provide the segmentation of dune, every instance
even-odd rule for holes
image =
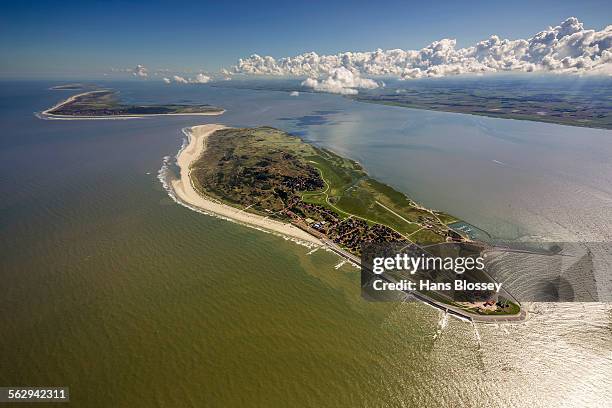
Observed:
[[[207,212],[231,219],[239,223],[277,233],[290,238],[318,245],[323,245],[322,241],[293,225],[248,212],[244,210],[233,207],[201,194],[195,189],[191,180],[190,169],[193,162],[200,158],[206,147],[209,136],[216,131],[226,127],[218,124],[208,124],[195,126],[185,130],[189,140],[187,145],[177,154],[177,164],[180,169],[180,178],[172,181],[171,186],[175,193],[177,198],[189,205]]]

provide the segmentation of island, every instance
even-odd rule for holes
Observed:
[[[348,97],[361,102],[376,103],[409,108],[460,113],[491,117],[552,123],[564,125],[608,129],[612,129],[612,106],[610,102],[610,82],[606,80],[572,84],[573,88],[567,89],[562,85],[556,88],[537,82],[531,84],[515,80],[499,81],[443,81],[428,83],[419,82],[406,84],[401,87],[388,87],[364,92]]]
[[[297,137],[271,127],[243,128],[229,128],[219,125],[202,125],[184,129],[189,141],[176,157],[181,176],[171,183],[176,199],[191,207],[245,224],[315,245],[325,246],[356,265],[363,267],[361,260],[362,249],[368,245],[389,244],[421,250],[433,248],[445,243],[457,243],[476,253],[484,249],[484,244],[472,240],[464,232],[451,228],[461,221],[446,213],[425,208],[391,187],[370,177],[359,163],[340,156],[329,150],[314,146]],[[434,291],[424,291],[415,295],[418,299],[463,317],[485,321],[498,317],[520,319],[524,316],[518,303],[507,298],[493,297],[490,293],[479,299],[453,299]]]
[[[85,92],[72,96],[41,113],[39,117],[53,119],[97,119],[130,118],[165,115],[219,115],[224,113],[224,109],[205,104],[180,104],[146,105],[124,104],[119,101],[118,92],[113,90],[104,89]]]
[[[50,88],[48,89],[53,90],[68,90],[72,91],[77,90],[91,89],[98,88],[94,85],[88,85],[80,83],[71,83],[69,84],[57,85]]]

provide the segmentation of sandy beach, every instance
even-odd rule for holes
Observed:
[[[198,193],[191,182],[190,173],[190,166],[205,150],[208,136],[218,130],[226,126],[215,124],[192,126],[185,132],[189,138],[188,145],[180,151],[177,157],[177,164],[180,169],[180,179],[172,181],[171,185],[178,198],[193,207],[228,218],[240,223],[280,234],[287,237],[318,245],[325,245],[322,241],[291,224],[269,219],[265,217],[247,212],[205,197]]]

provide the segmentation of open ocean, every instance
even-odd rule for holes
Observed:
[[[234,126],[272,125],[361,162],[371,175],[403,191],[421,204],[451,213],[503,240],[549,240],[610,242],[612,235],[612,131],[423,111],[354,102],[336,95],[304,94],[294,98],[283,92],[125,82],[103,84],[120,90],[124,99],[145,102],[209,103],[228,109],[224,115],[203,117],[163,117],[129,120],[87,121],[39,120],[34,114],[77,92],[48,90],[56,81],[0,82],[0,280],[0,386],[69,386],[72,407],[246,407],[250,406],[367,407],[457,406],[470,407],[600,407],[612,404],[612,307],[610,303],[531,304],[529,321],[516,325],[471,325],[422,304],[368,303],[360,298],[359,271],[348,264],[334,269],[341,259],[323,249],[309,255],[310,249],[276,236],[192,211],[173,202],[157,177],[165,156],[175,156],[183,141],[182,127],[203,123],[221,123]],[[610,268],[601,273],[601,290],[612,290]]]

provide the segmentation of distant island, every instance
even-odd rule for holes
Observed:
[[[223,109],[209,105],[168,104],[162,105],[147,105],[125,104],[121,103],[117,97],[118,92],[111,90],[96,90],[75,95],[42,112],[41,117],[46,118],[69,119],[98,119],[121,118],[132,118],[148,116],[165,115],[218,115],[224,113]]]
[[[79,83],[74,83],[70,84],[67,84],[54,86],[48,89],[53,90],[81,90],[95,88],[95,86],[91,85],[87,85]]]
[[[609,101],[612,96],[611,79],[542,79],[529,81],[519,78],[502,78],[496,79],[487,77],[475,79],[429,79],[400,81],[394,80],[386,80],[385,86],[374,89],[360,89],[359,94],[344,96],[356,101],[419,109],[460,113],[508,119],[537,121],[572,126],[612,129],[612,106]],[[313,92],[313,90],[300,85],[296,80],[280,79],[257,80],[245,79],[216,83],[212,86],[261,90]]]
[[[311,243],[325,246],[354,263],[361,265],[360,257],[363,244],[389,244],[412,245],[419,248],[442,243],[460,243],[481,250],[480,244],[472,241],[466,234],[450,227],[461,220],[445,213],[424,208],[393,188],[370,177],[357,162],[344,158],[330,151],[307,144],[299,138],[270,127],[229,129],[219,125],[203,125],[185,129],[190,143],[177,155],[177,163],[180,168],[180,179],[173,181],[172,186],[177,198],[191,206],[241,222]],[[518,304],[500,298],[484,307],[485,301],[457,302],[440,294],[420,294],[420,299],[459,314],[486,318],[521,316]]]
[[[365,91],[350,97],[358,101],[376,103],[419,109],[461,113],[499,118],[545,122],[573,126],[612,129],[611,80],[603,78],[586,78],[546,77],[529,80],[519,77],[484,78],[457,79],[401,81],[370,91]]]
[[[555,94],[534,92],[523,89],[501,88],[482,88],[432,87],[426,88],[413,87],[396,89],[391,93],[367,93],[351,96],[353,100],[411,108],[460,113],[501,118],[553,123],[573,126],[612,129],[612,108],[610,104],[610,94],[603,92],[595,92],[589,95],[582,95],[560,92]]]

